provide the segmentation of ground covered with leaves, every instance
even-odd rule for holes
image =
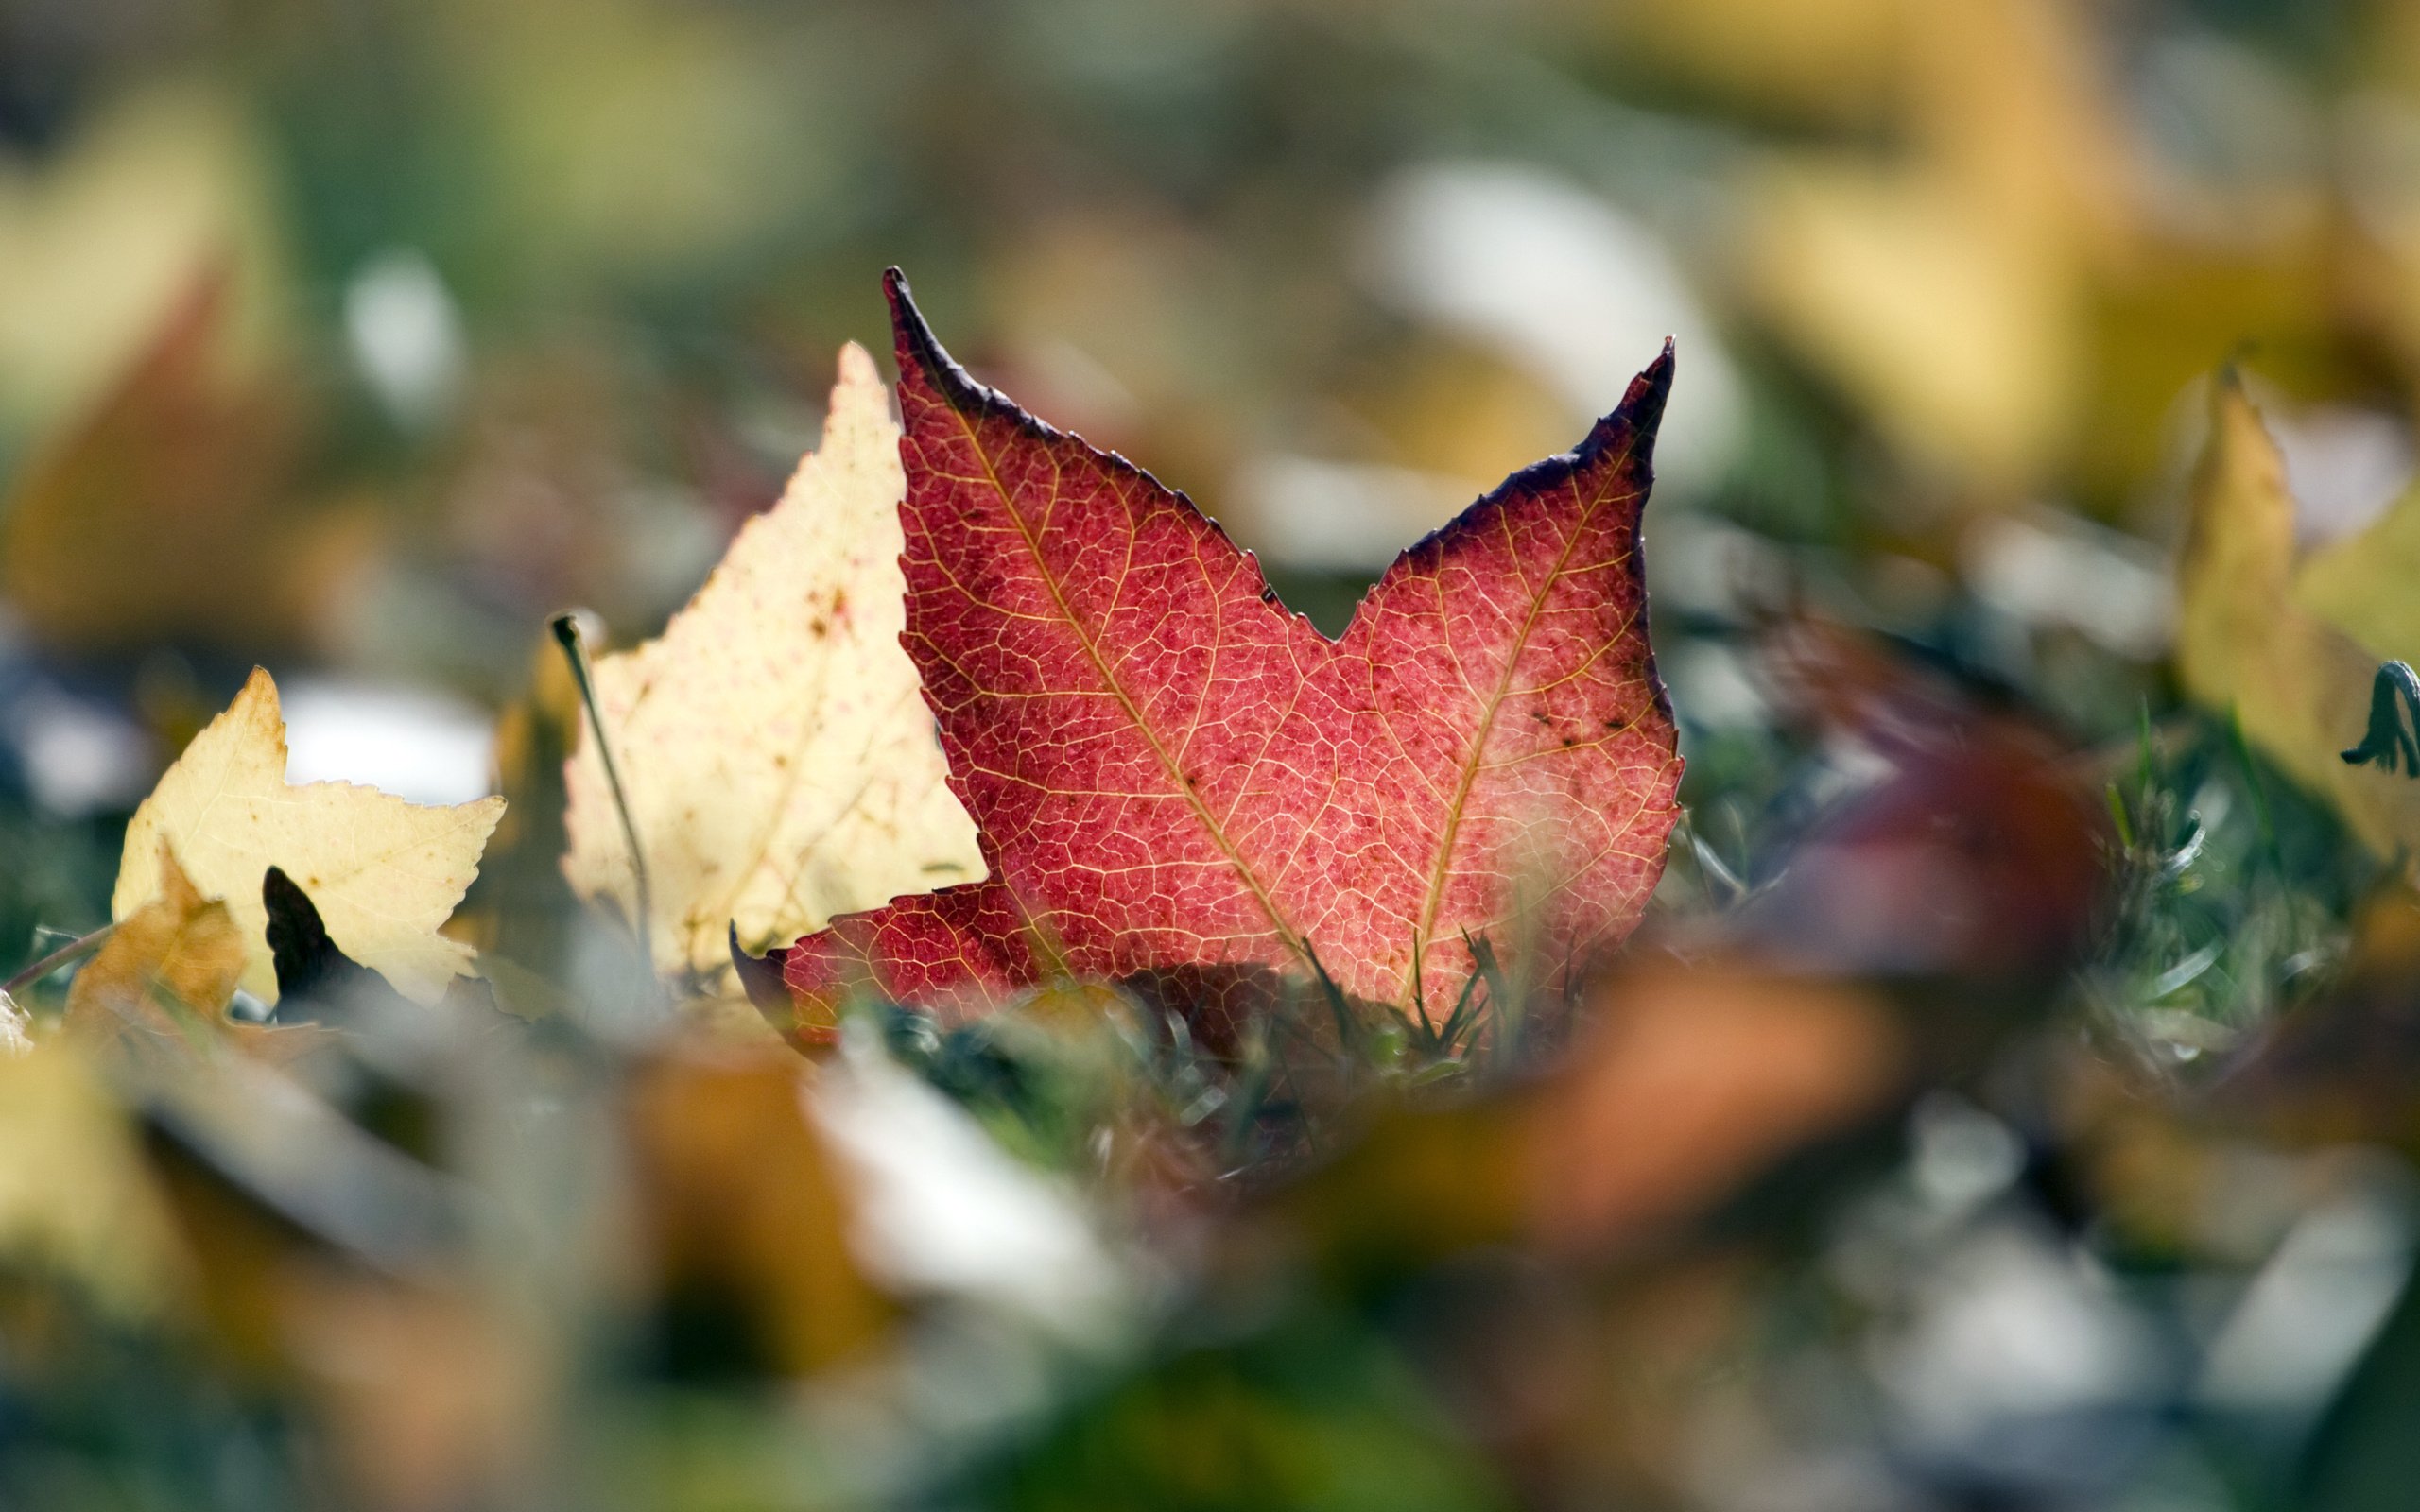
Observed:
[[[2397,7],[1824,0],[1405,7],[581,3],[192,9],[204,22],[26,0],[0,22],[0,1507],[1351,1507],[2353,1509],[2407,1504],[2420,1398],[2420,493],[2412,486],[2420,36]]]
[[[357,1494],[386,1505],[1082,1503],[1268,1505],[1772,1495],[1820,1467],[1831,1496],[2076,1496],[2197,1474],[2258,1501],[2357,1504],[2396,1460],[2397,1298],[2411,1248],[2400,1041],[2420,902],[2393,879],[2416,713],[2343,631],[2292,608],[2271,562],[2293,509],[2274,446],[2233,379],[2215,387],[2180,575],[2183,675],[2231,713],[2179,712],[2083,748],[1978,670],[1806,608],[1765,607],[1737,629],[1775,724],[1693,807],[1675,803],[1677,730],[1651,660],[1639,539],[1670,355],[1573,453],[1524,470],[1397,560],[1333,642],[1294,613],[1188,501],[971,381],[941,348],[894,273],[901,423],[862,351],[845,351],[825,442],[658,642],[593,659],[576,615],[558,621],[559,673],[519,713],[505,799],[430,808],[343,782],[290,783],[277,688],[264,672],[194,738],[126,826],[112,923],[29,964],[11,984],[11,1360],[21,1384],[8,1473],[33,1499],[237,1486],[246,1505]]]

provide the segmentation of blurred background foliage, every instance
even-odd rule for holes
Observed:
[[[0,0],[0,959],[21,963],[102,920],[125,815],[256,660],[285,682],[295,780],[344,776],[430,801],[513,798],[463,926],[490,949],[492,999],[363,1031],[294,1083],[133,1087],[54,1056],[0,1064],[0,1504],[48,1507],[998,1505],[2224,1509],[2409,1505],[2420,1398],[2418,919],[2402,875],[2228,716],[2179,693],[2173,559],[2215,369],[2237,364],[2282,451],[2304,549],[2359,541],[2411,490],[2420,378],[2420,9],[2394,0]],[[542,627],[577,603],[624,644],[654,632],[814,439],[837,344],[886,349],[876,275],[899,263],[955,350],[1031,408],[1190,490],[1329,630],[1393,552],[1513,468],[1571,444],[1670,333],[1681,363],[1647,529],[1658,656],[1684,723],[1688,808],[1652,927],[1579,1020],[1434,1045],[1384,1023],[1204,1046],[1136,1005],[1075,993],[950,1033],[871,1005],[801,1105],[796,1064],[731,1025],[675,1035],[555,872],[570,693]],[[2306,575],[2383,655],[2410,623],[2392,576],[2357,576]],[[59,979],[20,994],[46,1024]]]

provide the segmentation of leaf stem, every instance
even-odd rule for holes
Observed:
[[[112,922],[69,941],[34,961],[0,985],[0,995],[12,997],[59,969],[97,950],[114,931],[116,924]]]
[[[584,707],[631,858],[636,898],[634,928],[642,958],[652,979],[655,972],[651,939],[653,916],[649,880],[634,819],[604,725],[594,684],[590,662],[577,613],[564,611],[550,621],[551,629],[565,656]]]

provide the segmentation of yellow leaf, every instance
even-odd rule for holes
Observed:
[[[65,1011],[65,1031],[80,1045],[100,1056],[119,1051],[137,1060],[187,1058],[221,1016],[236,989],[247,961],[243,936],[223,901],[203,898],[164,841],[155,853],[156,893],[124,919],[72,982]]]
[[[69,1044],[53,1040],[29,1056],[0,1057],[0,1262],[12,1269],[31,1265],[76,1277],[118,1314],[137,1315],[156,1311],[176,1273],[173,1237],[160,1194],[145,1165],[140,1141],[129,1116]]]
[[[257,667],[233,703],[195,738],[130,820],[112,902],[112,916],[124,921],[163,888],[159,848],[169,841],[200,892],[222,896],[246,949],[241,986],[267,1003],[277,997],[261,886],[268,868],[279,866],[310,896],[337,946],[418,1002],[435,1003],[452,977],[467,971],[471,949],[438,933],[476,873],[482,848],[504,809],[498,797],[453,807],[420,806],[367,787],[339,782],[286,784],[285,729],[274,682]]]
[[[1576,18],[1596,30],[1627,60],[1720,95],[1725,103],[1757,116],[1802,116],[1826,123],[1867,124],[1883,112],[1905,44],[1910,0],[1633,0],[1625,5],[1573,7]]]
[[[1997,0],[1957,6],[1791,3],[1789,27],[1767,26],[1769,44],[1801,28],[1886,50],[1896,150],[1883,160],[1825,150],[1788,152],[1750,177],[1743,268],[1751,296],[1784,336],[1861,404],[1900,450],[2003,495],[2035,486],[2073,447],[2089,356],[2089,293],[2127,243],[2131,223],[2121,170],[2129,142],[2090,66],[2091,38],[2072,8]],[[1765,26],[1761,14],[1732,17],[1732,27]],[[1718,12],[1758,10],[1725,1]]]
[[[821,448],[804,459],[776,507],[747,524],[708,582],[657,641],[596,662],[595,690],[644,854],[652,899],[651,942],[659,962],[716,972],[727,965],[730,929],[752,951],[786,943],[841,914],[986,876],[974,825],[945,783],[946,765],[900,636],[904,628],[899,432],[871,357],[854,344],[843,349]],[[579,893],[614,899],[635,919],[636,878],[591,728],[566,768],[569,846],[563,871]]]
[[[2187,541],[2181,566],[2177,666],[2187,693],[2210,708],[2234,711],[2247,739],[2308,791],[2332,802],[2364,842],[2382,855],[2420,848],[2420,782],[2373,766],[2349,766],[2338,754],[2362,738],[2377,658],[2299,603],[2292,592],[2294,507],[2279,451],[2239,384],[2229,378],[2214,386],[2209,441],[2192,485]]]
[[[2298,604],[2338,627],[2377,658],[2420,662],[2420,494],[2407,493],[2369,526],[2313,552],[2294,576],[2293,593]]]
[[[1760,220],[1751,272],[1771,318],[1861,402],[1901,449],[1995,482],[2021,484],[2066,441],[2082,341],[2073,281],[2060,260],[2015,237],[1959,190],[1919,175],[1832,163],[1799,163],[1768,172],[1757,186]]]
[[[55,154],[23,158],[0,148],[0,284],[9,294],[0,304],[0,430],[35,434],[91,403],[130,364],[199,273],[219,267],[232,277],[230,318],[212,352],[224,369],[252,366],[283,337],[285,268],[268,157],[238,99],[221,87],[197,80],[171,81],[126,92],[106,102]]]

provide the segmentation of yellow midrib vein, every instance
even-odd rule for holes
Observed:
[[[1236,849],[1146,718],[1141,709],[1111,667],[1106,656],[1077,616],[1041,549],[1039,539],[1016,507],[969,417],[953,402],[944,400],[983,468],[988,481],[1021,537],[1060,617],[1067,625],[1126,715],[1214,842],[1265,914],[1286,946],[1297,954],[1308,954],[1250,864]]]
[[[1495,689],[1487,701],[1460,774],[1433,866],[1413,943],[1409,983],[1416,1000],[1425,958],[1432,939],[1444,885],[1470,794],[1482,768],[1481,759],[1497,715],[1508,696],[1522,657],[1547,600],[1561,578],[1596,512],[1607,502],[1601,497],[1582,510],[1557,559],[1532,598],[1528,613],[1507,657]],[[1612,477],[1622,477],[1637,444],[1635,431],[1607,471]],[[1417,1000],[1409,1005],[1420,1010]]]

